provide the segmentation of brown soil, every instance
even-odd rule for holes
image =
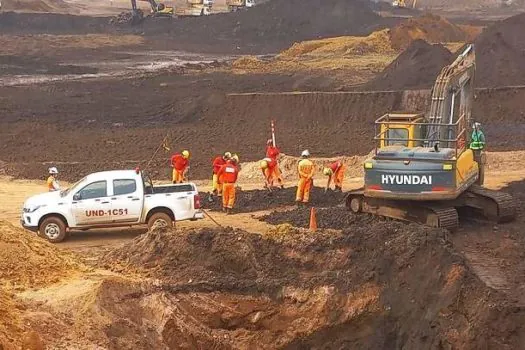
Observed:
[[[59,251],[57,247],[39,238],[34,234],[12,225],[4,221],[0,221],[0,286],[14,288],[38,287],[44,285],[56,282],[79,271],[80,266],[70,254]]]
[[[419,17],[412,18],[402,22],[390,30],[392,45],[395,49],[405,49],[409,46],[411,42],[417,39],[421,39],[431,43],[462,42],[468,38],[466,32],[460,27],[439,16],[435,15],[429,13]]]
[[[111,253],[105,259],[105,267],[142,273],[162,280],[159,285],[128,294],[127,305],[140,305],[136,301],[162,296],[165,303],[179,311],[168,317],[161,331],[168,346],[182,343],[183,349],[198,346],[221,348],[244,348],[253,346],[279,348],[310,348],[320,346],[331,348],[381,348],[395,343],[400,347],[418,349],[436,346],[459,348],[497,347],[512,348],[519,346],[524,313],[506,300],[503,293],[486,287],[475,275],[463,259],[453,251],[442,231],[397,223],[375,221],[366,226],[354,224],[343,234],[321,232],[314,234],[293,230],[282,236],[271,238],[236,230],[204,230],[177,232],[156,231],[147,234]]]
[[[478,86],[483,86],[492,87],[497,86],[520,85],[525,84],[525,39],[523,35],[523,29],[525,25],[525,14],[520,14],[495,24],[489,28],[485,29],[476,41],[477,70],[476,81]]]
[[[418,39],[412,42],[408,48],[404,51],[381,73],[369,83],[365,85],[362,89],[367,90],[395,90],[425,88],[431,87],[443,67],[449,64],[453,61],[453,54],[440,44],[430,44],[423,40]]]
[[[44,179],[46,170],[53,163],[62,170],[62,179],[75,181],[89,172],[145,165],[168,131],[171,136],[171,145],[174,152],[187,147],[192,151],[190,180],[209,178],[212,158],[226,150],[239,153],[242,162],[262,160],[271,117],[276,119],[279,146],[284,153],[298,155],[306,147],[316,156],[333,157],[343,154],[368,154],[374,146],[373,121],[387,111],[425,111],[428,96],[415,99],[415,105],[401,92],[369,94],[322,93],[296,94],[224,95],[224,91],[256,91],[262,86],[269,90],[291,90],[299,78],[278,76],[236,76],[216,74],[212,75],[179,75],[117,81],[74,82],[0,89],[4,101],[0,106],[3,118],[0,124],[0,137],[4,142],[0,150],[0,160],[7,163],[3,169],[7,174],[25,178]],[[492,151],[522,149],[525,144],[522,137],[525,114],[521,111],[525,90],[521,89],[478,91],[473,113],[483,124]],[[169,179],[167,161],[170,154],[162,152],[153,160],[150,170],[155,179]]]

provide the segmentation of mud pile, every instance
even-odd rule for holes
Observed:
[[[459,255],[452,251],[443,231],[393,222],[372,221],[369,225],[354,224],[343,234],[318,232],[311,234],[298,230],[276,239],[233,229],[220,230],[162,231],[149,232],[107,255],[104,262],[106,267],[139,273],[159,279],[157,285],[127,294],[125,305],[142,305],[145,300],[157,300],[170,311],[156,313],[164,316],[157,329],[167,345],[184,344],[183,348],[197,347],[236,348],[262,347],[283,348],[383,348],[393,346],[418,349],[437,346],[453,348],[517,348],[525,331],[523,323],[525,312],[506,301],[503,294],[487,287],[476,277]]]
[[[56,282],[79,271],[80,266],[71,255],[61,251],[56,247],[32,233],[16,227],[4,221],[0,221],[0,285],[18,288],[29,287],[35,287]]]
[[[525,26],[525,14],[518,15],[496,23],[483,31],[475,43],[477,64],[476,75],[476,85],[484,87],[520,85],[525,84],[525,39],[523,35],[523,29]]]
[[[235,212],[251,212],[271,209],[280,207],[284,205],[294,205],[297,187],[291,187],[282,189],[273,189],[272,192],[265,190],[259,190],[237,191],[236,196]],[[329,191],[325,193],[324,188],[318,187],[314,187],[311,191],[311,195],[310,205],[318,207],[322,207],[335,206],[343,203],[345,197],[344,193]],[[208,202],[209,194],[205,193],[200,193],[202,205],[204,209],[209,209],[214,211],[218,211],[222,209],[221,197],[212,202]]]
[[[356,215],[349,211],[345,206],[334,207],[317,209],[316,214],[317,224],[320,229],[330,229],[345,230],[352,227],[360,225],[368,225],[378,220],[389,221],[387,219],[364,214],[365,215]],[[290,211],[275,211],[262,217],[261,220],[274,225],[289,224],[295,227],[308,228],[310,220],[310,208],[298,208]]]
[[[392,90],[415,89],[430,88],[443,67],[449,64],[453,61],[453,57],[452,53],[440,44],[430,44],[423,40],[418,39],[412,42],[408,48],[404,51],[376,78],[362,88],[368,90]]]
[[[412,41],[419,39],[432,43],[460,42],[467,39],[467,35],[462,29],[444,18],[429,13],[422,16],[408,19],[402,22],[390,30],[390,34],[392,45],[395,49],[406,49]]]

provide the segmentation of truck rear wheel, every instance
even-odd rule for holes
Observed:
[[[156,227],[173,227],[173,221],[171,217],[167,214],[162,212],[159,212],[152,215],[147,222],[148,228],[150,230],[154,229]]]
[[[67,236],[66,224],[63,221],[63,220],[57,217],[47,217],[42,223],[39,227],[39,235],[47,240],[52,243],[58,243],[63,241]]]

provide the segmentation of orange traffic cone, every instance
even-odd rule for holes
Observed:
[[[313,232],[315,232],[317,229],[317,224],[315,208],[313,207],[311,208],[310,217],[309,230]]]

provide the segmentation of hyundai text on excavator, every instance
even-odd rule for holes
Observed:
[[[469,127],[473,125],[471,112],[474,95],[475,54],[473,45],[468,45],[452,64],[443,68],[436,80],[431,93],[430,109],[426,116],[419,114],[386,114],[375,121],[376,129],[376,148],[373,156],[364,162],[364,188],[349,192],[346,201],[347,207],[354,212],[364,212],[453,230],[458,226],[459,218],[458,211],[470,215],[479,215],[496,222],[512,221],[517,213],[514,199],[508,194],[483,188],[485,156],[482,150],[469,149],[470,138]]]
[[[166,6],[162,3],[158,3],[154,0],[138,0],[138,1],[142,1],[150,3],[151,8],[151,12],[153,16],[158,17],[172,17],[174,13],[174,8],[172,7]],[[133,0],[131,0],[133,20],[133,22],[137,23],[143,20],[144,14],[142,10],[138,8],[137,4],[137,0]]]

